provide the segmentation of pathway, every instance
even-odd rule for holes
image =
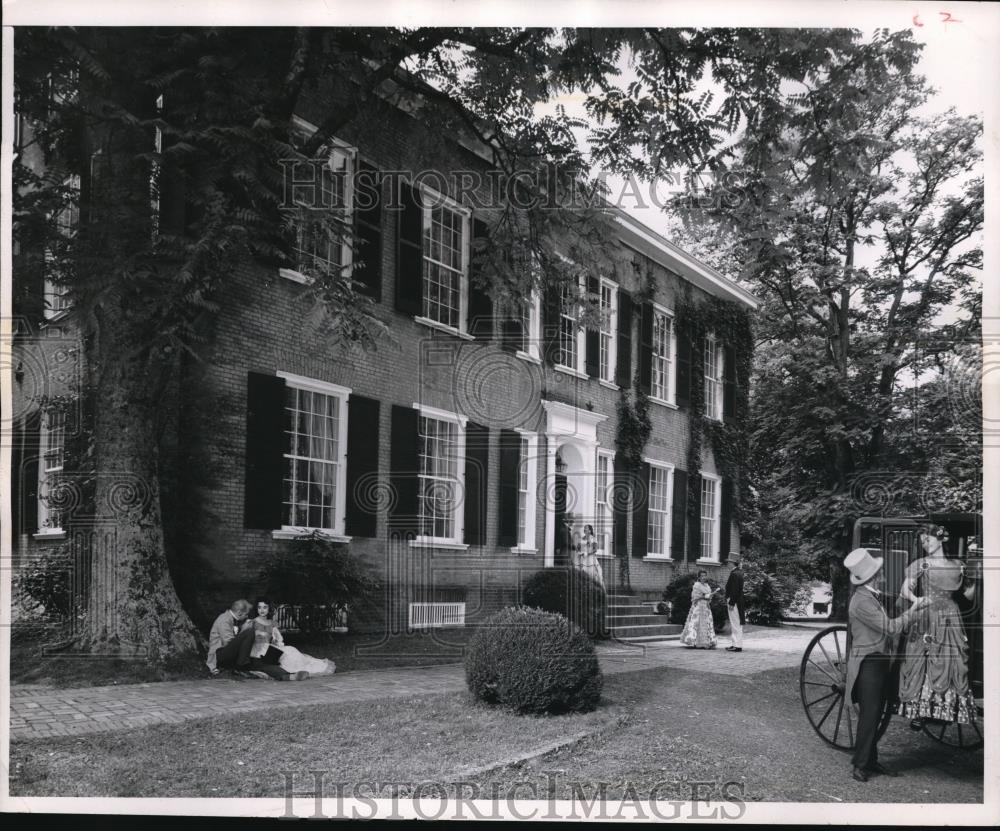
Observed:
[[[261,683],[252,696],[242,695],[239,688],[253,682],[224,676],[208,679],[64,689],[36,686],[14,686],[11,691],[11,739],[18,740],[109,731],[257,710],[459,691],[465,689],[464,668],[459,664],[351,672],[294,683]],[[816,629],[792,627],[769,629],[747,627],[743,653],[725,652],[728,641],[724,636],[716,650],[688,650],[675,640],[641,646],[611,643],[597,646],[602,670],[608,674],[666,667],[727,675],[749,675],[777,668],[796,666]]]

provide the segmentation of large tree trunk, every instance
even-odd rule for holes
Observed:
[[[153,662],[197,650],[202,639],[179,601],[168,567],[161,516],[157,419],[160,384],[168,366],[161,350],[137,349],[134,337],[127,334],[125,300],[120,295],[104,303],[99,317],[103,319],[90,354],[95,372],[95,482],[94,489],[95,523],[87,595],[87,611],[77,647],[93,653],[127,656],[142,656]]]

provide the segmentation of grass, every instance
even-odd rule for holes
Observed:
[[[143,660],[126,660],[88,656],[59,657],[47,655],[44,645],[19,637],[11,646],[11,684],[31,684],[67,688],[209,678],[206,666],[200,657],[184,656],[159,666]],[[331,634],[308,637],[290,633],[285,638],[287,643],[314,657],[334,659],[338,672],[381,668],[434,665],[461,662],[464,656],[464,648],[475,629],[471,628],[432,630],[383,636],[376,634]]]
[[[595,712],[551,717],[526,717],[476,703],[467,692],[300,708],[268,718],[259,713],[73,738],[11,743],[10,793],[20,796],[209,796],[242,797],[284,796],[287,775],[299,791],[309,788],[312,770],[325,771],[325,782],[439,782],[580,732],[590,732],[615,725],[623,710],[612,701]]]
[[[602,791],[607,798],[690,799],[697,783],[700,796],[750,801],[975,803],[983,800],[983,754],[953,751],[909,729],[897,718],[880,744],[881,760],[905,774],[897,779],[877,778],[864,785],[850,779],[849,755],[826,746],[810,729],[798,699],[797,670],[788,668],[743,677],[663,668],[605,676],[603,705],[594,713],[549,717],[524,717],[475,703],[466,692],[296,708],[266,717],[244,715],[81,737],[11,742],[11,794],[75,796],[283,796],[286,772],[295,774],[296,789],[309,790],[310,771],[323,770],[327,783],[445,783],[452,777],[476,783],[483,793],[526,794],[525,783],[535,783],[540,798],[591,798]],[[583,731],[593,736],[519,764],[467,776],[463,769],[489,766]]]

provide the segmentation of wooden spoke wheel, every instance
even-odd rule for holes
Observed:
[[[842,750],[850,750],[854,747],[857,723],[856,712],[845,694],[847,663],[846,641],[847,635],[847,625],[840,624],[823,629],[814,636],[804,653],[800,669],[800,693],[807,718],[815,731],[827,744]],[[888,702],[877,732],[880,737],[885,732],[892,714]]]
[[[956,722],[940,722],[929,720],[923,722],[923,731],[934,740],[946,746],[965,751],[972,751],[983,747],[984,741],[982,730],[982,708],[977,706],[971,723],[963,724]]]

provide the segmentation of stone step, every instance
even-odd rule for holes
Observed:
[[[658,642],[679,640],[680,636],[680,632],[664,635],[651,635],[624,637],[618,636],[616,638],[619,642],[635,643],[639,644],[644,643],[654,643]]]
[[[612,636],[619,639],[629,639],[644,636],[662,636],[678,634],[683,630],[683,626],[679,624],[657,623],[658,624],[617,626],[609,625],[609,629]]]
[[[606,616],[606,622],[609,627],[618,627],[630,625],[655,624],[669,623],[666,617],[652,614],[645,615],[639,614],[630,614],[628,615],[610,615]]]

